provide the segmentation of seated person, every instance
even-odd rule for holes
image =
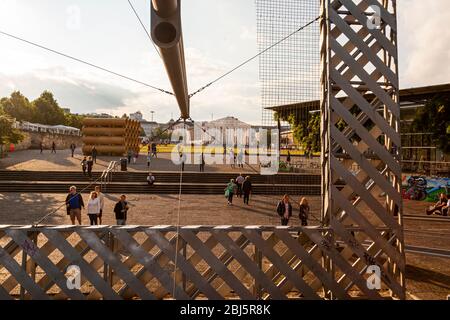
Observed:
[[[448,201],[446,194],[442,193],[440,195],[439,201],[433,206],[426,210],[426,214],[429,215],[433,214],[442,215],[444,214],[443,210],[446,206],[447,207]],[[447,212],[448,210],[448,209],[445,211]]]
[[[446,207],[445,205],[442,209],[442,215],[445,216],[449,216],[450,214],[450,198],[447,202]]]
[[[156,179],[155,178],[151,172],[150,172],[147,178],[147,181],[150,186],[154,186],[153,185]]]

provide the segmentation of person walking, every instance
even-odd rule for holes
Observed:
[[[147,178],[147,181],[149,186],[153,186],[156,180],[156,179],[152,173],[150,171]]]
[[[94,161],[93,163],[92,157],[88,157],[87,161],[86,162],[87,168],[87,172],[89,177],[92,178],[92,172]]]
[[[205,170],[205,161],[204,154],[202,151],[200,159],[200,172],[204,172]]]
[[[85,175],[86,177],[87,163],[87,159],[85,156],[81,162],[81,165],[84,177]]]
[[[146,156],[147,162],[147,168],[150,168],[151,160],[152,156],[150,150],[147,154],[147,158]]]
[[[236,178],[237,192],[236,196],[242,198],[242,187],[245,180],[245,179],[240,172],[240,175]]]
[[[100,202],[100,209],[98,217],[99,224],[101,225],[102,223],[102,216],[104,208],[104,200],[105,196],[104,195],[101,191],[101,187],[100,186],[96,186],[95,189],[96,194],[97,192],[97,196]]]
[[[55,153],[56,155],[56,145],[54,141],[53,140],[52,145],[51,153]]]
[[[232,148],[230,148],[229,155],[229,162],[231,166],[231,168],[234,168],[235,166],[235,159],[234,152]]]
[[[278,204],[276,209],[278,214],[281,218],[281,225],[283,226],[287,226],[289,222],[289,220],[292,215],[292,206],[289,200],[289,197],[286,193]]]
[[[155,142],[153,142],[151,146],[152,151],[152,155],[156,158],[157,158],[157,146]]]
[[[76,145],[73,143],[71,143],[70,148],[71,152],[71,156],[72,158],[74,157],[74,153],[76,149]]]
[[[287,157],[286,161],[289,166],[291,162],[291,155],[289,149],[287,152]]]
[[[242,185],[243,198],[244,204],[245,204],[249,205],[249,201],[250,195],[252,191],[252,184],[249,176],[246,176],[246,177]]]
[[[75,226],[75,218],[78,222],[80,226],[81,224],[81,210],[84,209],[84,204],[82,196],[78,193],[77,192],[76,186],[71,186],[69,189],[69,193],[66,198],[65,203],[66,203],[67,215],[69,215],[73,226],[74,224]]]
[[[233,198],[235,191],[236,187],[234,179],[231,179],[229,183],[227,185],[225,189],[225,196],[227,199],[228,205],[232,205],[233,199]]]
[[[242,149],[240,149],[238,154],[237,156],[237,160],[238,168],[243,168],[243,161],[244,155]]]
[[[40,142],[40,154],[42,154],[44,149],[44,146],[42,142]]]
[[[97,154],[98,154],[97,150],[95,146],[94,145],[91,151],[91,156],[94,164],[95,162],[96,164]]]
[[[127,217],[127,213],[129,209],[129,206],[125,195],[121,195],[119,200],[116,204],[114,208],[114,211],[117,225],[125,225],[126,223]]]
[[[100,213],[100,201],[95,191],[92,191],[90,195],[87,206],[87,213],[90,221],[90,225],[97,225],[98,223],[98,217]]]
[[[182,151],[181,150],[180,155],[181,171],[184,171],[185,167],[186,157],[185,153]]]
[[[307,199],[304,197],[300,199],[299,218],[300,221],[302,226],[307,226],[308,224],[307,219],[308,221],[310,209]]]
[[[127,153],[127,156],[128,164],[132,163],[131,162],[132,156],[132,152],[130,149]]]

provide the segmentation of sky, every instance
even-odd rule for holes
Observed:
[[[52,48],[150,84],[171,91],[171,87],[160,59],[130,8],[127,0],[0,0],[0,30]],[[167,122],[171,117],[178,118],[179,110],[173,97],[39,49],[0,34],[0,96],[8,96],[13,90],[19,90],[33,100],[44,90],[52,91],[62,107],[70,108],[73,113],[104,112],[115,115],[120,115],[140,110],[149,121],[154,110],[154,121]],[[256,32],[256,17],[254,0],[183,0],[182,5],[183,28],[189,91],[192,92],[251,56],[257,53]],[[401,88],[405,88],[450,82],[450,29],[446,26],[450,18],[450,3],[446,0],[399,0],[398,4],[400,71]],[[258,75],[258,61],[256,60],[191,99],[191,116],[195,121],[216,119],[232,115],[246,122],[260,124],[261,104]],[[146,26],[150,25],[149,0],[131,0]]]

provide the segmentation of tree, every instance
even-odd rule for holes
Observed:
[[[166,140],[170,139],[170,132],[169,134],[168,130],[164,130],[160,127],[157,127],[157,128],[153,130],[151,138],[153,139]]]
[[[287,121],[290,125],[293,132],[293,136],[296,143],[301,145],[306,155],[307,154],[311,154],[314,152],[319,152],[321,144],[320,143],[320,113],[314,113],[306,119],[302,119],[295,113],[291,113],[285,117],[281,117],[278,115],[276,115],[277,118],[280,117],[280,120]]]
[[[71,114],[65,113],[65,125],[76,128],[81,129],[83,125],[83,120],[85,117],[81,115],[75,114]]]
[[[22,95],[20,91],[14,91],[9,98],[5,97],[0,100],[0,104],[4,112],[12,118],[16,119],[18,121],[27,121],[32,122],[35,120],[36,112],[35,108],[31,102],[23,95]]]
[[[441,150],[446,153],[450,153],[450,95],[439,95],[430,100],[424,107],[417,110],[415,117],[411,128],[416,132],[432,133],[432,142]]]
[[[43,124],[52,125],[60,125],[66,123],[66,119],[64,111],[60,108],[52,93],[48,91],[44,91],[37,99],[32,102],[36,109],[36,122]]]
[[[0,145],[3,145],[11,143],[17,143],[23,140],[23,136],[22,134],[18,129],[14,128],[14,119],[5,114],[0,114]]]

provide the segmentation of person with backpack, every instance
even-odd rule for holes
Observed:
[[[75,226],[75,220],[76,218],[80,226],[81,224],[81,210],[84,209],[84,204],[82,196],[78,193],[77,194],[77,190],[76,186],[71,186],[69,189],[69,193],[66,198],[65,200],[67,212],[67,215],[69,215],[73,226],[74,224]]]
[[[281,219],[281,225],[283,226],[287,226],[289,222],[289,220],[292,215],[292,206],[289,200],[289,197],[286,193],[278,204],[277,207],[277,212]]]
[[[231,179],[229,183],[227,185],[225,189],[225,196],[227,199],[228,205],[232,205],[233,197],[235,192],[236,186],[234,180],[235,179]]]

